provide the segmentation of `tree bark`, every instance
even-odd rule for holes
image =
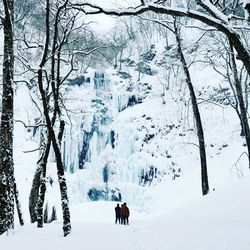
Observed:
[[[197,129],[197,134],[199,142],[200,163],[201,165],[201,177],[202,191],[203,195],[204,195],[208,194],[209,190],[209,186],[207,170],[206,151],[205,146],[205,142],[203,128],[200,114],[194,89],[193,86],[190,74],[184,54],[182,50],[181,43],[181,41],[179,33],[179,28],[177,27],[176,20],[174,22],[174,28],[178,51],[183,68],[190,95],[192,106],[194,116]]]
[[[2,109],[0,129],[0,235],[10,229],[14,228],[14,175],[13,152],[13,84],[14,62],[13,39],[13,17],[14,11],[13,0],[3,0],[5,18],[2,20],[4,29],[4,46],[3,69],[3,84],[2,105]]]

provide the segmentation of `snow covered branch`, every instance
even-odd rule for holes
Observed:
[[[72,53],[74,54],[81,54],[85,56],[86,56],[92,53],[101,48],[106,48],[110,46],[98,46],[92,49],[87,51],[79,50],[77,52],[77,50]]]
[[[147,18],[140,17],[141,21],[142,20],[153,22],[163,26],[169,30],[174,33],[174,31],[165,21],[157,19]]]
[[[151,11],[158,14],[163,14],[170,15],[178,17],[184,17],[184,16],[199,20],[200,21],[208,25],[216,27],[217,29],[221,31],[227,28],[222,24],[226,22],[224,16],[221,20],[217,15],[216,17],[200,12],[201,11],[192,10],[185,8],[177,8],[165,6],[162,6],[158,4],[150,4],[133,9],[107,9],[88,3],[84,3],[82,4],[72,4],[72,7],[79,10],[83,11],[86,14],[98,14],[102,13],[107,15],[122,16],[134,16],[142,14],[146,12]]]
[[[211,15],[216,18],[220,19],[223,23],[228,24],[228,17],[225,15],[219,10],[209,1],[207,0],[196,0],[197,3],[203,8]]]

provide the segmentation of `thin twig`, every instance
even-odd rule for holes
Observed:
[[[22,123],[25,128],[37,128],[43,126],[48,126],[46,124],[42,124],[32,125],[26,125],[26,123],[21,120],[16,120],[14,119],[15,122]]]

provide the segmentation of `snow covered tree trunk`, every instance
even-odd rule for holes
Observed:
[[[36,211],[37,209],[37,227],[41,228],[42,226],[43,228],[43,208],[45,197],[46,187],[45,174],[43,170],[42,171],[40,180],[39,191],[37,202]]]
[[[45,137],[44,139],[43,131],[41,131],[40,144],[41,150],[39,159],[37,162],[36,172],[35,172],[32,183],[32,187],[30,192],[29,201],[29,208],[31,223],[35,223],[37,220],[37,210],[39,195],[40,194],[39,189],[41,184],[42,174],[44,177],[44,173],[46,173],[46,170],[47,162],[50,150],[51,142],[47,142],[44,146]]]
[[[55,154],[57,165],[57,172],[60,189],[61,195],[61,202],[63,214],[63,226],[64,236],[66,236],[71,233],[71,228],[70,215],[68,198],[67,193],[67,189],[66,180],[64,174],[64,169],[59,144],[58,144],[54,129],[52,125],[51,119],[49,116],[49,109],[44,89],[43,88],[43,80],[42,71],[41,67],[38,71],[38,81],[39,89],[42,99],[44,114],[47,125],[48,133],[48,138],[51,140]]]
[[[193,111],[197,129],[197,134],[199,142],[200,161],[201,165],[201,177],[202,191],[203,195],[204,195],[208,194],[209,190],[209,185],[207,171],[207,164],[206,157],[205,142],[202,123],[200,114],[194,89],[193,86],[190,74],[186,60],[183,53],[181,45],[181,41],[179,32],[179,28],[177,27],[176,20],[174,22],[174,28],[177,44],[178,52],[183,68],[190,95],[192,106]]]
[[[2,19],[4,30],[4,46],[3,69],[3,80],[2,109],[0,129],[0,235],[10,229],[14,228],[14,181],[13,148],[13,82],[14,62],[13,39],[13,18],[14,4],[13,0],[3,0],[4,10],[4,19]]]
[[[54,149],[57,162],[57,171],[58,179],[60,187],[61,197],[61,202],[63,214],[63,226],[64,236],[67,236],[71,231],[71,225],[70,218],[69,203],[67,193],[67,189],[66,180],[64,174],[64,168],[61,155],[60,149],[56,140],[52,140],[53,147]]]
[[[43,227],[43,221],[44,223],[43,214],[43,207],[45,198],[46,186],[46,176],[47,162],[51,146],[51,141],[49,138],[46,144],[46,147],[42,155],[40,166],[41,170],[41,172],[39,180],[39,193],[37,201],[37,227]]]
[[[35,223],[37,220],[37,202],[39,193],[40,179],[41,174],[42,170],[41,166],[40,165],[40,160],[41,160],[40,158],[37,164],[37,168],[33,178],[32,187],[30,192],[29,201],[29,211],[30,215],[31,223]]]

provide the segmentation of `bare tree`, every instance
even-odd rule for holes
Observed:
[[[246,140],[246,144],[249,152],[250,152],[249,144],[250,146],[249,137],[249,125],[247,117],[248,116],[247,112],[248,100],[248,88],[247,84],[248,76],[245,71],[243,66],[237,64],[235,52],[232,45],[228,39],[223,39],[220,37],[215,36],[214,38],[217,42],[217,47],[219,43],[220,45],[215,54],[211,56],[207,52],[206,57],[208,60],[208,64],[213,66],[213,69],[223,77],[229,84],[232,92],[231,96],[225,96],[228,102],[235,110],[239,118],[241,126],[241,136],[245,136]],[[216,63],[216,60],[218,60],[218,53],[224,62],[225,63]]]
[[[102,46],[98,46],[96,40],[90,38],[91,32],[88,31],[85,23],[79,24],[79,20],[76,21],[79,12],[73,11],[68,6],[68,1],[53,1],[47,0],[45,11],[42,4],[39,10],[42,13],[40,18],[46,19],[45,22],[39,22],[38,26],[32,24],[37,20],[32,20],[30,16],[21,20],[19,25],[23,30],[17,38],[20,42],[24,49],[18,49],[18,66],[23,68],[30,73],[37,76],[32,79],[38,79],[38,89],[42,98],[43,112],[45,127],[41,128],[40,144],[39,148],[40,152],[29,198],[29,206],[31,222],[37,222],[37,227],[43,227],[44,206],[46,187],[46,173],[48,158],[52,148],[54,149],[58,170],[58,177],[61,193],[64,221],[64,231],[65,237],[70,231],[70,219],[67,200],[67,190],[64,176],[64,168],[60,149],[64,131],[65,123],[62,114],[64,106],[62,96],[60,93],[60,88],[74,70],[75,61],[79,59],[79,55],[86,56],[98,51]],[[29,50],[34,51],[39,55],[34,58],[39,64],[39,71],[29,65]],[[68,73],[61,73],[62,66],[68,67]],[[40,43],[42,37],[45,37],[45,44]],[[25,32],[27,29],[32,30],[32,34]],[[39,56],[41,58],[39,63]]]
[[[209,190],[209,184],[207,170],[207,165],[206,154],[205,141],[202,122],[200,113],[195,92],[192,81],[190,73],[188,64],[185,57],[182,47],[180,29],[180,25],[178,25],[176,18],[174,18],[174,22],[170,22],[172,23],[174,28],[170,27],[170,23],[166,23],[161,20],[148,18],[143,18],[143,19],[156,24],[162,26],[166,29],[174,34],[177,45],[177,56],[179,57],[185,77],[186,84],[187,84],[191,101],[194,117],[197,130],[197,135],[199,143],[200,162],[201,166],[201,183],[202,191],[203,195],[204,195],[208,194]]]
[[[66,180],[64,174],[64,168],[62,160],[60,148],[53,125],[54,125],[56,119],[56,115],[60,112],[58,102],[58,92],[55,86],[55,55],[56,49],[55,47],[57,43],[58,35],[59,16],[61,15],[62,10],[64,10],[69,0],[64,1],[58,8],[55,16],[54,29],[54,37],[53,39],[51,63],[52,72],[51,83],[53,95],[54,109],[54,113],[53,118],[50,117],[50,113],[48,100],[46,92],[43,85],[44,79],[43,75],[44,67],[48,59],[49,54],[50,32],[50,0],[46,0],[46,34],[45,41],[44,50],[41,62],[39,66],[38,75],[38,85],[39,89],[42,99],[43,112],[47,126],[47,143],[45,153],[46,159],[47,161],[47,153],[49,153],[50,144],[52,144],[55,154],[57,165],[57,171],[59,184],[60,188],[61,198],[61,202],[63,214],[63,226],[64,236],[67,236],[71,231],[70,215],[69,208],[69,204],[67,192],[67,187]],[[41,227],[43,223],[43,219],[42,215],[45,191],[46,189],[45,183],[46,169],[46,165],[43,158],[43,167],[41,172],[41,176],[42,180],[40,186],[40,193],[37,206],[38,220],[38,226]]]
[[[186,78],[186,82],[188,86],[189,91],[193,110],[195,120],[197,129],[197,134],[199,142],[200,161],[201,167],[201,181],[202,191],[203,195],[204,195],[208,194],[209,190],[209,184],[207,170],[206,150],[205,145],[205,141],[202,123],[199,109],[196,96],[192,82],[191,77],[185,57],[182,48],[180,34],[180,30],[177,24],[175,18],[174,25],[174,31],[176,38],[177,46],[178,50],[178,54],[183,67],[184,73]]]
[[[200,21],[206,25],[211,26],[215,28],[219,31],[225,34],[232,44],[232,45],[237,52],[237,58],[242,61],[249,75],[250,73],[250,56],[246,47],[238,32],[230,25],[230,16],[224,14],[211,3],[212,2],[206,1],[196,0],[197,5],[201,6],[205,11],[198,11],[193,9],[187,8],[181,8],[165,6],[164,3],[166,1],[153,1],[147,5],[143,5],[138,7],[118,10],[111,10],[105,9],[95,5],[89,3],[71,4],[74,8],[82,11],[87,14],[96,14],[103,13],[107,15],[122,16],[134,16],[142,14],[151,11],[155,13],[169,15],[179,17],[188,17]],[[87,10],[86,8],[90,7],[94,10]]]
[[[231,61],[233,74],[235,85],[237,99],[239,103],[241,123],[244,133],[248,150],[248,155],[250,160],[250,130],[247,115],[247,111],[246,106],[244,102],[244,100],[241,82],[238,76],[238,72],[236,62],[235,56],[233,48],[231,41],[230,43]],[[249,169],[250,167],[250,161],[249,163]]]
[[[14,198],[16,201],[20,223],[23,224],[21,209],[16,186],[14,174],[13,153],[13,89],[14,67],[14,59],[13,38],[14,4],[13,0],[3,0],[3,16],[0,16],[4,29],[4,46],[3,69],[3,81],[2,108],[0,130],[0,234],[14,228]]]
[[[58,178],[61,196],[61,200],[63,215],[63,230],[65,236],[69,234],[71,230],[70,215],[68,203],[67,189],[66,180],[64,176],[64,168],[61,155],[60,146],[63,135],[65,122],[61,119],[60,96],[60,86],[67,78],[73,70],[73,62],[74,54],[71,56],[69,72],[63,77],[60,75],[61,61],[68,61],[61,58],[61,52],[64,45],[68,44],[68,38],[73,29],[76,17],[75,13],[71,15],[67,9],[68,0],[59,3],[48,0],[45,3],[46,6],[42,16],[45,20],[44,25],[35,28],[34,31],[42,32],[40,30],[45,30],[44,36],[45,38],[44,46],[40,43],[38,35],[31,37],[25,36],[19,38],[22,44],[29,50],[35,49],[42,52],[41,58],[39,64],[39,70],[32,69],[29,64],[29,60],[25,58],[25,54],[19,53],[19,64],[23,64],[27,71],[33,72],[37,77],[38,89],[42,98],[42,103],[45,127],[42,127],[40,141],[40,155],[37,163],[37,167],[33,181],[29,199],[29,205],[31,222],[37,221],[37,227],[43,227],[43,215],[46,186],[46,172],[48,159],[52,146],[56,156]],[[55,125],[58,121],[58,117],[60,125],[58,134],[57,134]],[[31,27],[29,18],[23,22],[28,23],[28,27]],[[21,26],[25,30],[25,25]]]

